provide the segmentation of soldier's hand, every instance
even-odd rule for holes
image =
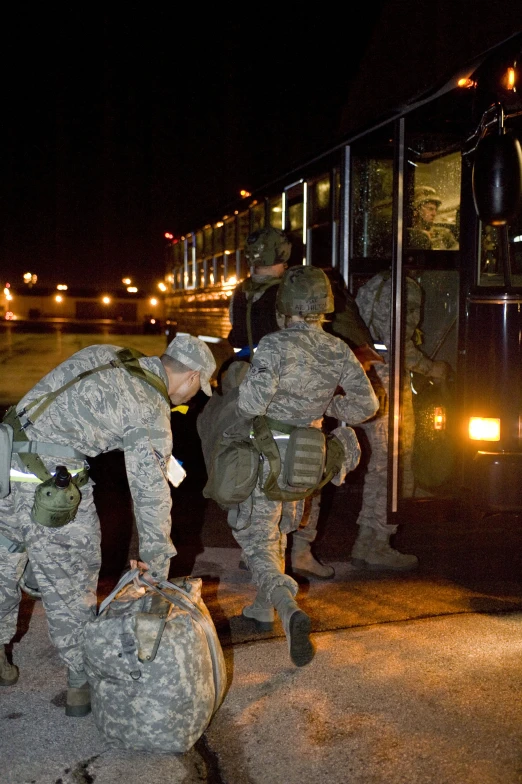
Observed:
[[[149,565],[142,561],[134,559],[130,559],[130,569],[132,570],[138,568],[140,571],[140,575],[134,578],[133,582],[137,589],[144,589],[143,585],[140,581],[140,577],[142,573],[149,569]]]
[[[373,364],[380,363],[384,363],[383,357],[368,344],[365,344],[354,349],[353,352],[363,367],[366,372],[371,368]]]

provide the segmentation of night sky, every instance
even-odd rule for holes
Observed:
[[[37,273],[39,284],[120,286],[122,276],[130,276],[141,287],[150,287],[164,276],[164,231],[181,234],[219,217],[241,188],[254,189],[324,148],[337,137],[344,98],[378,14],[379,2],[349,30],[331,10],[319,11],[300,21],[259,14],[257,5],[244,12],[245,20],[221,17],[225,9],[201,7],[196,14],[166,10],[153,2],[138,11],[92,10],[92,6],[12,13],[3,26],[2,208],[0,226],[0,277],[19,287],[23,272]]]

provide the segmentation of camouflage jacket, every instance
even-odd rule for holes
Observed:
[[[391,279],[389,273],[384,272],[376,275],[360,288],[355,298],[361,315],[368,326],[374,341],[383,343],[388,349],[391,345]],[[406,312],[404,362],[406,371],[415,371],[424,375],[428,375],[433,365],[433,361],[418,348],[415,341],[416,333],[421,317],[422,289],[413,278],[406,276]]]
[[[166,470],[166,464],[172,452],[172,436],[169,407],[165,399],[150,384],[130,375],[124,368],[112,368],[87,376],[60,394],[25,432],[30,440],[69,445],[89,457],[114,450],[123,450],[126,469],[140,541],[140,556],[146,560],[156,559],[160,561],[177,554],[170,538],[171,522],[171,495]],[[45,393],[56,390],[80,373],[111,361],[120,347],[109,345],[93,345],[75,353],[40,380],[22,399],[16,406],[18,413],[29,403]],[[168,380],[159,357],[145,357],[139,360],[143,367],[155,373],[167,384]],[[65,458],[63,463],[71,467],[71,459]]]
[[[375,414],[378,409],[378,402],[369,380],[360,364],[349,347],[340,339],[327,333],[322,329],[303,322],[297,322],[284,329],[261,338],[251,365],[239,388],[238,413],[240,417],[249,418],[266,413],[269,417],[294,425],[308,425],[325,415],[353,424],[361,423]]]

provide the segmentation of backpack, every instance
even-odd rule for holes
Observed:
[[[207,474],[207,481],[203,490],[203,496],[214,500],[224,509],[232,507],[246,500],[253,491],[257,483],[260,464],[260,453],[251,439],[227,439],[222,436],[223,432],[237,420],[236,405],[239,392],[239,386],[233,386],[225,395],[215,391],[198,418],[196,425],[200,437]],[[240,363],[247,367],[246,363]]]
[[[84,635],[84,665],[90,686],[93,716],[98,729],[111,746],[142,751],[177,753],[188,751],[204,732],[223,699],[226,685],[226,671],[223,653],[212,619],[201,597],[202,579],[185,577],[172,582],[151,583],[144,574],[139,579],[144,588],[137,588],[133,582],[140,570],[134,569],[125,574],[112,592],[100,605],[96,618],[86,624]]]

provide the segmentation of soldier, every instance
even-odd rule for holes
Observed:
[[[408,246],[413,249],[450,250],[456,250],[460,247],[452,232],[448,227],[435,225],[435,220],[442,202],[434,188],[430,186],[419,186],[414,189],[412,228],[408,230],[409,241]]]
[[[171,540],[171,494],[168,480],[172,450],[171,407],[187,402],[201,389],[210,396],[210,381],[216,363],[206,344],[190,335],[176,336],[161,357],[147,357],[109,345],[93,345],[74,354],[39,381],[4,418],[14,429],[9,494],[0,499],[0,685],[7,686],[17,682],[19,668],[7,661],[5,647],[15,634],[21,593],[19,583],[28,559],[33,567],[47,615],[50,637],[68,671],[68,686],[65,712],[67,716],[86,716],[90,710],[89,686],[83,669],[82,646],[83,627],[95,612],[97,583],[101,563],[100,525],[93,499],[93,482],[88,477],[88,458],[111,450],[123,450],[140,543],[140,559],[156,581],[168,578],[170,558],[177,554]],[[77,499],[64,517],[62,509],[50,508],[55,497],[61,506],[69,499]],[[67,496],[59,498],[58,480],[65,473]],[[45,475],[51,476],[45,483],[38,483]]]
[[[230,344],[239,351],[234,359],[250,360],[254,349],[263,336],[284,327],[284,318],[277,312],[276,303],[277,290],[291,255],[291,245],[285,233],[271,226],[251,233],[246,241],[245,254],[252,271],[250,276],[238,284],[231,299],[229,316],[232,327],[228,337]],[[293,573],[309,578],[330,579],[334,577],[335,571],[331,565],[321,563],[312,553],[312,546],[317,536],[317,527],[320,509],[320,493],[306,500],[301,523],[292,536],[290,559]],[[364,324],[358,315],[354,302],[337,286],[334,291],[335,309],[341,313],[339,318],[349,321],[350,335],[354,342],[350,346],[362,362],[355,345],[361,346],[363,351],[373,353],[373,361],[380,360],[368,345],[368,339]],[[328,276],[335,277],[335,272],[331,269]]]
[[[410,570],[419,565],[416,555],[401,553],[390,546],[390,538],[396,532],[398,525],[388,525],[387,508],[388,435],[389,428],[387,399],[389,388],[389,375],[388,352],[391,336],[391,277],[389,272],[380,272],[359,288],[356,299],[360,312],[376,342],[387,348],[380,351],[384,362],[375,364],[373,372],[374,386],[382,404],[376,416],[361,425],[367,435],[371,452],[364,481],[362,505],[357,521],[359,531],[351,553],[352,562],[355,566],[373,569]],[[418,283],[407,274],[406,279],[406,312],[404,359],[404,375],[402,380],[401,477],[402,495],[410,498],[414,492],[414,480],[411,464],[414,430],[414,418],[410,376],[410,370],[435,379],[443,379],[448,372],[446,362],[430,360],[416,345],[415,339],[420,321],[422,292]]]
[[[277,313],[276,304],[277,289],[282,276],[287,268],[291,253],[291,245],[285,233],[271,226],[254,232],[248,236],[245,249],[245,257],[251,269],[251,274],[237,285],[233,293],[229,308],[229,317],[232,327],[227,338],[233,348],[240,349],[239,357],[244,356],[247,360],[251,358],[250,353],[264,335],[282,328],[285,320]]]
[[[270,419],[269,424],[278,445],[282,463],[286,454],[288,426],[321,426],[323,415],[354,423],[362,422],[376,412],[379,403],[362,367],[346,343],[322,330],[323,314],[333,311],[334,306],[331,286],[325,273],[316,267],[291,267],[285,272],[277,293],[277,309],[285,317],[286,327],[261,338],[251,365],[239,388],[236,424],[224,433],[231,438],[248,435],[254,417],[265,413]],[[296,604],[297,582],[284,573],[284,556],[287,534],[296,529],[301,518],[303,502],[269,500],[259,482],[252,495],[240,505],[233,533],[245,556],[258,593],[253,604],[244,608],[243,615],[265,626],[273,624],[275,607],[281,619],[289,645],[291,660],[298,666],[306,665],[315,654],[310,639],[310,619]],[[265,460],[263,467],[263,484],[270,468]],[[342,394],[336,392],[340,386]]]

